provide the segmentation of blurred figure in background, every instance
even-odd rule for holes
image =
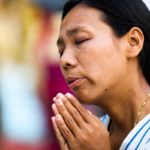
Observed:
[[[4,1],[1,3],[0,24],[1,24],[0,29],[0,38],[1,60],[1,71],[0,69],[1,79],[0,83],[1,87],[1,95],[2,117],[2,128],[4,139],[3,149],[13,149],[23,149],[23,147],[30,147],[27,145],[32,145],[36,146],[38,142],[42,144],[42,140],[44,140],[45,132],[46,134],[45,127],[45,119],[46,121],[44,109],[36,92],[36,83],[37,77],[35,68],[31,61],[32,61],[32,57],[28,58],[27,53],[30,49],[26,50],[28,39],[26,31],[27,30],[26,25],[26,20],[23,16],[26,10],[29,9],[27,5],[23,5],[23,1],[18,2],[16,1]]]
[[[67,87],[59,71],[56,54],[51,52],[55,52],[54,42],[57,35],[55,35],[55,31],[59,25],[59,12],[52,12],[52,6],[46,2],[53,2],[51,1],[33,1],[19,0],[21,1],[13,0],[4,0],[0,2],[0,66],[0,98],[2,123],[3,145],[2,150],[43,150],[58,149],[53,132],[51,129],[51,122],[49,119],[52,114],[50,109],[51,97],[57,93],[55,86],[56,82],[59,81],[60,85],[60,89],[57,89],[67,91]],[[55,73],[57,73],[58,80],[56,79]],[[57,9],[61,9],[61,5],[57,8]]]
[[[60,22],[61,10],[63,5],[66,0],[15,0],[1,0],[0,3],[0,108],[0,116],[1,120],[0,125],[0,129],[2,136],[0,136],[0,146],[3,145],[0,149],[5,150],[58,150],[58,144],[53,131],[50,118],[54,115],[51,109],[52,99],[58,92],[67,93],[69,90],[60,72],[58,61],[58,57],[56,44],[55,44],[58,37]],[[92,107],[96,114],[97,113],[96,109]]]

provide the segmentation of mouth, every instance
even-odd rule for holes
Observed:
[[[74,88],[80,85],[82,80],[84,79],[82,78],[78,78],[70,77],[72,78],[67,78],[66,80],[70,88]]]

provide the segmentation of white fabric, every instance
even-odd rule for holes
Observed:
[[[148,115],[135,126],[125,139],[122,144],[120,148],[120,150],[150,150],[150,114]]]
[[[121,145],[120,150],[150,150],[150,114],[149,114],[135,126],[124,140],[122,144]],[[108,127],[110,119],[108,115],[104,115],[101,119],[102,122]]]

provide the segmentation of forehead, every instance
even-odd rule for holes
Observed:
[[[91,7],[86,6],[86,5],[81,4],[76,6],[66,15],[61,24],[60,31],[60,35],[62,35],[66,33],[67,33],[67,31],[77,28],[83,27],[87,28],[94,27],[92,28],[98,27],[100,23],[105,23],[102,20],[103,16],[104,16],[102,12],[98,10]]]

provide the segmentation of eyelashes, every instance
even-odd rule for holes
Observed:
[[[75,41],[75,45],[79,45],[87,41],[88,40],[90,39],[80,39]]]
[[[92,38],[78,38],[80,39],[76,39],[73,41],[73,45],[79,47],[80,46],[91,39]],[[63,54],[65,50],[66,46],[65,45],[61,45],[63,46],[58,47],[59,51],[59,56],[61,57]]]

